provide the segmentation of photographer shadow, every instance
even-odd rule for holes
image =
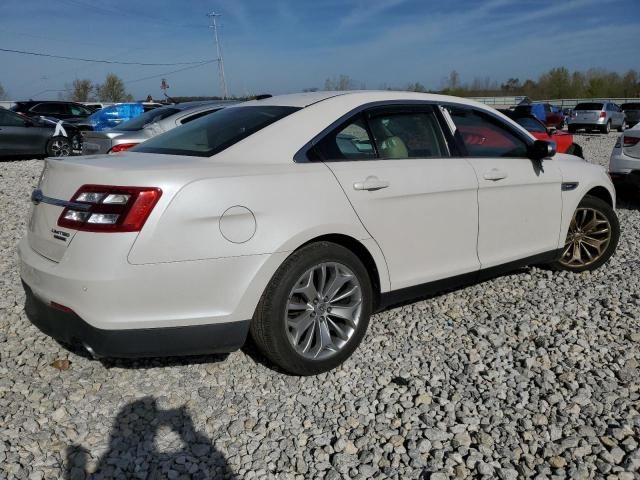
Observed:
[[[167,410],[159,410],[155,398],[146,397],[123,406],[115,418],[110,434],[108,450],[100,458],[94,468],[88,473],[90,455],[88,450],[78,445],[69,446],[66,450],[65,480],[92,480],[117,478],[156,479],[176,478],[203,479],[232,479],[236,478],[222,453],[216,450],[210,440],[195,429],[193,422],[185,407]],[[167,452],[158,450],[159,431],[162,427],[168,429],[178,435],[183,447]]]

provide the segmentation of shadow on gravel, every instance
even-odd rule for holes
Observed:
[[[102,358],[98,359],[105,368],[141,369],[159,368],[179,366],[197,365],[202,364],[213,364],[225,361],[230,354],[218,354],[191,356],[140,358],[136,359],[116,358]]]
[[[617,196],[616,207],[617,209],[634,210],[640,210],[640,188],[635,188],[628,186],[618,186],[616,189],[616,198]]]
[[[65,480],[91,480],[121,478],[163,479],[168,478],[213,479],[236,479],[223,454],[216,450],[209,439],[204,435],[196,431],[190,416],[184,407],[168,410],[159,410],[155,398],[146,397],[123,406],[115,418],[110,434],[108,450],[98,461],[89,474],[89,451],[82,446],[72,445],[66,449],[65,468]],[[169,429],[181,439],[181,449],[174,451],[159,451],[158,446],[165,438],[159,435],[159,429],[164,427]]]

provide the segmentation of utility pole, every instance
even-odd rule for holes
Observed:
[[[218,32],[217,17],[222,15],[212,12],[207,15],[211,20],[210,28],[213,28],[217,52],[218,74],[220,91],[222,94],[223,99],[226,99],[228,97],[228,93],[226,83],[221,45],[220,44]]]

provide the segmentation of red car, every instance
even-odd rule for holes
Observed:
[[[557,152],[571,154],[584,158],[582,148],[574,142],[572,134],[553,128],[548,128],[539,120],[535,117],[530,115],[521,115],[505,109],[500,111],[515,121],[533,135],[536,139],[555,142]]]

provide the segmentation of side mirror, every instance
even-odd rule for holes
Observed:
[[[556,146],[554,142],[549,142],[541,140],[536,140],[529,146],[528,151],[529,158],[533,160],[543,160],[544,158],[553,157],[556,153]]]

